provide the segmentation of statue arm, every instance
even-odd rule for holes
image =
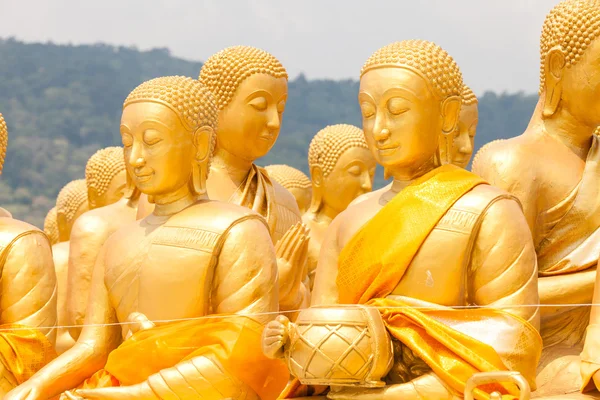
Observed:
[[[339,303],[339,295],[336,281],[338,269],[338,258],[341,250],[338,239],[339,229],[344,213],[343,211],[331,223],[326,232],[322,243],[314,279],[314,287],[311,296],[311,305],[313,306]]]
[[[103,224],[94,217],[86,216],[85,214],[76,220],[72,230],[71,236],[68,266],[67,289],[67,319],[69,327],[69,333],[74,340],[77,340],[82,330],[81,326],[85,319],[94,266],[101,248],[106,238],[101,233],[104,229]]]
[[[511,199],[502,199],[491,205],[483,217],[482,224],[474,244],[469,274],[469,302],[472,304],[497,308],[520,317],[529,322],[539,331],[539,302],[537,272],[537,260],[530,232],[521,210],[517,202]]]
[[[543,306],[540,311],[542,317],[568,311],[577,307],[578,304],[589,304],[592,300],[596,280],[597,276],[596,271],[596,267],[590,269],[574,273],[554,276],[549,276],[539,277],[539,291],[541,304],[554,305],[560,306]],[[592,307],[592,315],[596,309]],[[567,307],[570,303],[574,306]],[[600,301],[600,297],[596,300]]]
[[[234,313],[243,314],[270,313],[278,311],[278,283],[276,258],[269,232],[263,221],[256,218],[252,218],[239,223],[231,228],[227,233],[221,250],[215,270],[211,302],[213,313]],[[263,324],[275,316],[268,314],[254,318]]]
[[[121,340],[121,330],[114,310],[110,304],[108,292],[104,283],[104,254],[105,248],[103,248],[93,273],[89,304],[86,315],[85,326],[76,344],[70,349],[36,373],[31,379],[22,385],[31,387],[48,397],[52,397],[76,386],[99,370],[104,367],[109,353],[118,346]],[[14,390],[18,391],[20,387]]]
[[[10,248],[2,270],[0,307],[1,315],[0,319],[3,324],[19,324],[38,329],[54,344],[56,339],[57,309],[57,285],[51,248],[48,239],[41,232],[31,231],[15,241]]]

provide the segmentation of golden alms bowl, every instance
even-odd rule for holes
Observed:
[[[315,306],[300,312],[296,321],[290,325],[290,339],[286,351],[286,359],[290,372],[304,384],[312,385],[379,387],[386,385],[381,379],[388,373],[393,363],[393,353],[391,341],[379,312],[376,308],[358,305]]]

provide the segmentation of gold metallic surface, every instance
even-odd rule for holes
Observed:
[[[301,171],[290,166],[281,164],[282,165],[270,165],[265,167],[265,169],[269,175],[270,178],[280,184],[292,194],[296,200],[300,213],[305,213],[310,206],[312,195],[312,185],[310,179]]]
[[[0,396],[4,397],[7,391],[25,380],[53,356],[56,339],[57,309],[57,286],[51,247],[48,237],[40,230],[24,222],[3,215],[0,219],[0,346]],[[4,162],[8,133],[4,120],[0,113],[0,165]]]
[[[209,92],[197,80],[181,77],[164,77],[145,82],[132,92],[125,103],[121,120],[121,132],[126,160],[137,188],[151,198],[155,206],[153,213],[141,221],[131,222],[121,227],[106,240],[98,257],[94,270],[84,328],[76,344],[8,395],[6,399],[45,399],[79,386],[64,397],[138,399],[207,398],[255,399],[258,392],[266,399],[274,399],[286,383],[287,373],[283,364],[266,359],[260,350],[261,323],[267,322],[278,309],[276,256],[267,226],[263,218],[249,208],[208,200],[205,187],[217,121],[217,109]],[[220,313],[219,318],[196,318]],[[250,374],[244,361],[254,364]],[[242,314],[258,315],[251,319]],[[206,380],[220,384],[207,385]],[[239,315],[232,319],[227,314]]]
[[[326,233],[319,259],[311,305],[325,307],[350,301],[374,302],[382,314],[389,332],[412,351],[411,362],[421,359],[430,367],[416,376],[408,374],[405,381],[394,381],[382,388],[331,388],[327,398],[338,399],[453,398],[454,389],[464,388],[473,372],[510,369],[523,370],[534,386],[535,365],[542,347],[536,329],[539,319],[535,254],[528,226],[517,201],[507,193],[487,185],[474,175],[450,165],[441,167],[440,137],[454,134],[459,120],[463,84],[459,68],[448,54],[433,43],[422,41],[405,41],[391,44],[377,51],[363,67],[358,98],[362,113],[365,138],[376,160],[394,180],[391,186],[362,196],[334,219]],[[263,345],[266,355],[280,358],[289,347],[290,324],[280,317],[265,329]],[[346,277],[365,265],[370,267],[360,283],[372,288],[349,295],[357,287],[340,278],[343,263],[348,263]],[[393,372],[409,369],[402,352],[395,358]],[[476,349],[471,360],[463,364],[462,349]],[[365,362],[358,358],[352,365],[357,369]],[[455,337],[458,342],[446,342],[447,335]],[[502,386],[513,394],[517,387]],[[507,330],[505,334],[498,334],[500,327]],[[466,306],[474,309],[451,309]]]
[[[308,261],[308,267],[311,291],[314,285],[314,276],[321,247],[326,230],[337,215],[348,207],[350,203],[360,196],[371,191],[376,167],[376,162],[369,150],[361,128],[346,124],[338,124],[325,127],[317,133],[310,143],[308,154],[308,163],[311,176],[312,188],[312,197],[310,209],[303,215],[303,221],[310,230],[310,237]]]
[[[57,212],[56,207],[53,207],[48,213],[45,218],[44,225],[44,231],[48,237],[50,241],[51,245],[58,243],[59,237],[58,231]]]
[[[577,366],[568,367],[567,359],[577,364],[581,350],[591,308],[574,305],[591,303],[600,245],[600,143],[594,132],[600,122],[600,67],[597,62],[600,52],[600,2],[592,0],[567,0],[559,3],[547,16],[543,25],[540,43],[540,83],[539,100],[528,127],[522,135],[506,140],[491,142],[479,151],[473,163],[473,172],[482,176],[490,183],[510,192],[519,199],[532,234],[538,260],[540,300],[542,304],[561,304],[565,306],[541,308],[541,332],[545,348],[540,366],[540,389],[549,395],[554,387],[557,394],[579,389],[581,380],[561,381],[560,376],[566,374],[567,369],[577,370]]]
[[[88,190],[89,207],[91,210],[109,205],[117,201],[123,197],[126,185],[126,171],[122,147],[109,147],[101,149],[91,156],[86,165],[85,173]]]
[[[206,183],[207,193],[211,199],[240,205],[251,209],[264,217],[268,223],[273,243],[283,246],[280,241],[289,230],[302,219],[294,196],[281,185],[272,181],[264,170],[254,164],[255,160],[266,155],[274,145],[280,133],[281,123],[288,95],[287,74],[284,67],[272,54],[256,48],[245,46],[235,46],[224,49],[208,58],[200,72],[199,81],[210,89],[218,106],[218,124],[213,162],[210,167],[210,176]],[[308,281],[296,277],[306,273],[305,257],[300,256],[308,246],[308,242],[299,235],[293,235],[299,242],[290,246],[298,251],[289,253],[295,261],[278,258],[279,279],[283,287],[290,287],[285,283],[294,283],[292,288],[279,294],[280,310],[294,310],[308,302]]]
[[[478,121],[478,102],[477,98],[470,88],[465,85],[461,94],[462,100],[462,104],[457,129],[452,140],[451,155],[450,162],[462,168],[466,168],[471,159],[474,148],[474,143]]]

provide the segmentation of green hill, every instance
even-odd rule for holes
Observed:
[[[16,217],[42,227],[45,213],[53,206],[59,189],[70,180],[83,177],[85,162],[98,148],[120,144],[119,125],[122,102],[131,90],[143,81],[159,76],[178,75],[197,77],[202,64],[172,57],[167,49],[157,49],[141,52],[134,48],[116,47],[101,44],[81,46],[60,46],[52,44],[27,44],[12,39],[0,40],[0,111],[6,119],[9,129],[9,147],[0,185],[0,205],[10,210]],[[308,80],[301,75],[289,82],[289,96],[279,140],[270,154],[258,164],[286,163],[307,172],[306,160],[308,145],[313,135],[327,124],[348,123],[360,126],[360,114],[356,98],[358,87],[358,81]],[[476,147],[498,138],[510,137],[522,132],[528,122],[537,98],[533,95],[485,93],[480,99],[480,118]],[[380,186],[384,183],[379,172],[376,185]]]

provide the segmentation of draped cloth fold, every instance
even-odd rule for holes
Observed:
[[[109,355],[105,368],[99,371],[84,383],[80,388],[91,388],[135,385],[145,381],[152,375],[164,369],[173,367],[179,363],[197,357],[204,356],[218,361],[226,371],[246,384],[264,400],[275,400],[285,386],[289,377],[286,365],[281,360],[270,360],[263,355],[261,345],[262,325],[248,317],[240,316],[212,316],[206,318],[172,323],[137,332]]]
[[[267,173],[264,169],[253,164],[244,182],[232,196],[231,203],[233,203],[251,209],[264,217],[268,224],[271,236],[274,235],[277,223],[277,218],[275,194],[273,185]]]
[[[544,214],[550,219],[559,218],[536,248],[540,276],[560,275],[580,271],[596,265],[600,248],[600,139],[594,134],[592,145],[588,153],[582,179],[565,200]],[[552,217],[555,209],[560,211],[567,208],[560,217]],[[545,218],[541,215],[537,220]],[[537,221],[542,224],[547,221]]]
[[[52,344],[45,335],[38,330],[15,324],[0,325],[0,360],[4,366],[14,377],[18,385],[26,381],[40,369],[54,359],[57,355]]]

